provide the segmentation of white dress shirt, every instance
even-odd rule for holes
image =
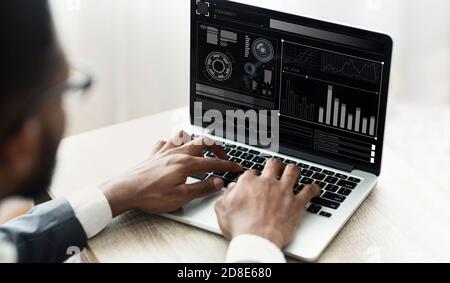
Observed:
[[[112,213],[108,202],[104,194],[97,188],[93,187],[78,192],[72,195],[67,198],[73,209],[76,216],[80,222],[88,238],[94,237],[106,227],[112,220]],[[226,263],[247,262],[270,263],[282,263],[286,262],[281,250],[271,242],[261,237],[254,235],[240,235],[232,240],[229,246],[226,258]],[[0,262],[15,262],[17,256],[14,248],[8,243],[0,243]]]

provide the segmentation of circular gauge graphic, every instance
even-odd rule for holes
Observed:
[[[256,70],[256,68],[254,64],[250,63],[247,63],[244,65],[244,69],[247,74],[251,76],[253,76],[255,74]]]
[[[252,51],[255,58],[260,61],[264,62],[268,62],[272,60],[274,56],[274,47],[268,40],[260,38],[258,39],[257,39],[253,42]]]
[[[227,56],[220,52],[211,52],[207,57],[205,62],[206,68],[207,73],[214,79],[218,81],[224,81],[230,78],[230,77],[232,73],[232,65],[231,61]]]

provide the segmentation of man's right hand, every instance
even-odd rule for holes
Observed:
[[[216,202],[216,212],[221,229],[225,237],[231,240],[240,235],[248,234],[260,236],[272,242],[280,248],[286,246],[293,238],[298,225],[310,200],[320,194],[320,189],[318,185],[307,185],[298,195],[294,195],[293,190],[300,177],[300,169],[293,164],[285,166],[281,161],[274,159],[268,161],[261,175],[256,170],[248,171],[240,177],[237,183],[230,184],[226,193]]]
[[[125,174],[102,185],[101,189],[104,193],[109,203],[114,217],[132,209],[138,209],[148,213],[169,213],[175,211],[194,199],[208,196],[222,189],[224,185],[223,180],[219,178],[212,178],[192,184],[186,184],[188,177],[207,172],[239,172],[243,170],[242,165],[227,160],[227,155],[223,148],[210,139],[204,137],[191,141],[191,136],[184,132],[181,132],[168,142],[162,141],[156,145],[150,158]],[[219,158],[204,158],[202,153],[207,150],[212,152]]]

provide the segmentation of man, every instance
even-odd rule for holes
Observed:
[[[242,166],[226,160],[227,156],[219,145],[210,145],[207,139],[190,140],[183,132],[167,142],[161,141],[156,145],[150,158],[126,174],[99,186],[86,189],[67,199],[58,199],[36,207],[27,215],[16,219],[0,227],[0,260],[24,262],[60,262],[65,260],[71,247],[84,248],[87,240],[100,232],[114,217],[132,209],[138,209],[148,213],[167,213],[177,210],[190,201],[219,191],[223,186],[222,179],[211,179],[195,184],[185,184],[188,177],[203,172],[242,171]],[[69,68],[55,37],[47,1],[9,0],[0,3],[0,163],[0,200],[10,196],[18,195],[32,197],[39,195],[49,187],[56,158],[56,152],[64,131],[64,114],[61,95],[73,85],[68,82]],[[216,205],[218,220],[224,234],[231,242],[227,257],[228,262],[256,261],[261,262],[284,262],[280,249],[291,240],[306,205],[319,191],[318,186],[308,186],[296,197],[291,190],[300,176],[299,169],[291,164],[285,168],[280,161],[270,160],[261,174],[255,171],[246,172],[237,183],[232,183]],[[202,158],[203,150],[212,150],[219,158]]]

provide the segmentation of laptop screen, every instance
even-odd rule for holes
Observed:
[[[203,112],[214,109],[224,112],[231,109],[279,110],[279,133],[280,151],[301,158],[348,165],[350,169],[361,169],[378,175],[380,171],[392,49],[392,41],[388,36],[376,33],[223,0],[192,0],[191,35],[191,121],[195,119],[194,103],[201,102]]]

